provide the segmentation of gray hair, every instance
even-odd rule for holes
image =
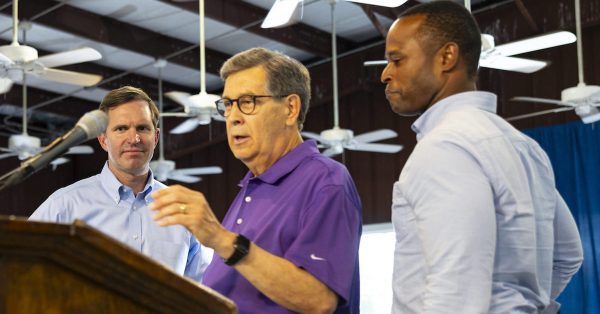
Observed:
[[[259,66],[263,67],[267,76],[267,89],[273,95],[283,95],[296,94],[300,97],[301,105],[300,113],[297,120],[299,131],[303,126],[309,106],[310,98],[310,75],[306,67],[298,61],[281,53],[264,48],[253,48],[237,54],[228,59],[223,65],[220,70],[220,76],[224,82],[231,75],[237,72]]]

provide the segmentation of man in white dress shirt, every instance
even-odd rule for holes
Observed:
[[[496,95],[476,90],[476,79],[481,43],[479,30],[474,19],[464,7],[449,1],[438,1],[416,6],[408,10],[392,26],[385,41],[388,64],[381,75],[392,110],[400,115],[421,115],[412,126],[418,142],[393,189],[392,218],[396,232],[393,313],[557,313],[559,306],[555,300],[579,268],[583,257],[578,231],[570,211],[555,187],[553,171],[548,157],[538,144],[496,115]]]

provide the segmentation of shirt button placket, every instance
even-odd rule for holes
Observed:
[[[252,201],[252,197],[248,195],[246,197],[245,195],[244,202],[246,203],[250,203]],[[237,226],[238,225],[241,225],[243,222],[243,218],[239,217],[236,221]],[[245,209],[245,206],[244,207]]]

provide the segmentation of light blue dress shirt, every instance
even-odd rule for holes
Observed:
[[[143,191],[135,196],[131,188],[127,187],[120,183],[111,171],[107,162],[100,174],[84,179],[56,191],[30,216],[29,220],[71,224],[75,219],[79,219],[135,250],[167,266],[176,272],[199,282],[205,269],[210,261],[211,251],[201,246],[197,240],[188,230],[181,226],[162,227],[152,220],[153,212],[147,207],[153,200],[150,195],[154,191],[164,188],[165,185],[153,179],[151,173]]]
[[[537,143],[517,130],[496,114],[496,95],[485,92],[466,92],[443,99],[428,109],[412,126],[417,135],[418,143],[403,169],[398,182],[394,183],[392,217],[396,235],[395,258],[393,280],[393,313],[556,313],[559,305],[554,301],[581,265],[583,254],[577,227],[569,210],[555,187],[553,170],[547,156]]]

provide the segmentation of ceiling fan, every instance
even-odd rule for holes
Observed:
[[[189,119],[180,124],[169,132],[176,134],[186,133],[192,131],[199,125],[206,125],[210,123],[212,119],[220,121],[224,121],[217,111],[215,101],[221,98],[220,96],[206,93],[206,76],[205,53],[204,13],[204,0],[199,0],[199,25],[200,37],[199,41],[200,51],[200,93],[193,95],[183,92],[172,91],[164,94],[184,107],[184,112],[170,113],[161,113],[165,117],[188,117]]]
[[[40,138],[28,135],[27,128],[28,119],[27,110],[27,74],[23,69],[22,78],[22,100],[23,104],[22,125],[23,130],[21,134],[10,135],[8,142],[8,147],[0,147],[0,151],[5,153],[0,154],[0,159],[3,159],[15,156],[20,160],[25,160],[37,154],[43,150]],[[91,146],[83,145],[71,147],[65,154],[92,154],[94,151]],[[68,157],[60,157],[51,161],[52,170],[56,170],[56,167],[69,161]]]
[[[302,136],[319,141],[325,149],[322,153],[327,156],[333,156],[342,153],[344,149],[362,151],[388,153],[395,153],[404,148],[400,145],[373,143],[373,142],[396,137],[397,133],[393,130],[383,129],[373,131],[354,136],[354,131],[347,129],[343,129],[339,127],[339,113],[337,67],[336,31],[335,22],[335,7],[336,1],[331,1],[332,32],[332,52],[333,86],[334,120],[334,128],[325,130],[318,134],[310,132],[302,132]]]
[[[481,34],[482,45],[479,66],[488,68],[519,72],[524,73],[532,73],[542,69],[549,64],[545,61],[513,57],[513,55],[517,55],[525,53],[572,43],[576,40],[576,36],[570,32],[566,31],[556,31],[537,36],[504,44],[496,46],[493,35],[487,34]],[[376,61],[368,61],[364,62],[364,66],[368,66],[387,65],[387,60],[378,60]],[[470,10],[470,0],[465,0],[465,7]]]
[[[558,105],[563,107],[507,118],[506,120],[511,121],[537,116],[550,113],[572,110],[579,116],[584,123],[592,123],[600,120],[600,113],[597,107],[600,107],[600,86],[594,85],[586,85],[584,81],[583,56],[581,27],[580,4],[580,0],[575,0],[576,27],[577,37],[577,46],[578,70],[579,82],[577,86],[564,89],[561,93],[561,100],[548,99],[531,97],[515,97],[510,100],[515,101],[545,103]]]
[[[302,10],[298,10],[299,6],[304,6],[304,0],[275,0],[275,1],[261,25],[262,28],[278,28],[291,25],[301,20],[302,16]],[[389,7],[397,7],[405,3],[408,0],[347,0],[345,1]],[[336,2],[341,0],[330,0],[330,2]]]
[[[101,54],[97,51],[91,48],[86,47],[52,54],[38,58],[38,53],[35,48],[25,45],[19,45],[18,40],[18,0],[13,0],[13,37],[10,45],[0,46],[0,93],[4,93],[8,91],[12,85],[13,81],[18,81],[22,79],[24,74],[32,75],[40,78],[57,82],[85,86],[92,86],[99,82],[102,78],[101,76],[92,74],[64,70],[54,69],[56,67],[101,59]],[[21,23],[25,30],[31,27],[31,23]]]
[[[164,159],[163,120],[162,114],[159,117],[159,159],[150,162],[150,167],[156,179],[163,182],[169,179],[187,183],[196,183],[202,179],[195,175],[222,174],[222,169],[216,166],[208,167],[198,167],[192,168],[176,169],[176,165],[174,161]],[[166,64],[166,60],[160,58],[154,65],[158,68],[159,104],[159,109],[161,113],[163,109],[162,70]]]

